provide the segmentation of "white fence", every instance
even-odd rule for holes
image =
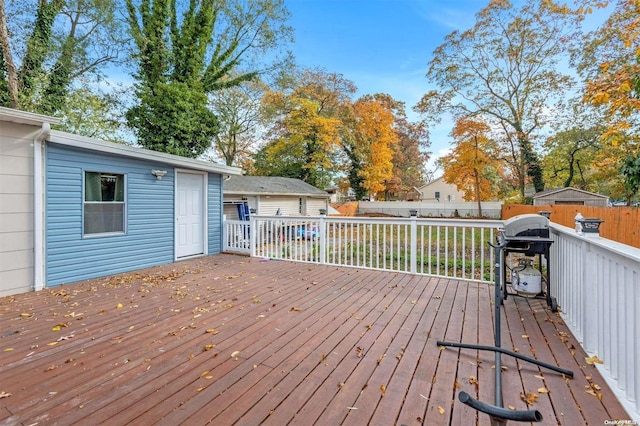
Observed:
[[[225,250],[248,253],[255,257],[386,270],[494,283],[494,251],[487,243],[495,241],[495,232],[504,222],[496,220],[402,218],[308,217],[256,216],[249,222],[225,221]],[[551,229],[550,270],[551,294],[556,298],[566,323],[587,352],[604,360],[598,367],[616,394],[636,421],[640,421],[640,250],[602,238],[577,235],[575,230],[552,223]]]
[[[418,217],[471,218],[480,217],[479,211],[477,203],[471,202],[417,202],[395,201],[391,202],[375,201],[360,201],[358,204],[358,214],[384,214],[402,217],[410,217],[410,210],[416,210]],[[499,219],[501,216],[502,202],[482,202],[482,217]]]

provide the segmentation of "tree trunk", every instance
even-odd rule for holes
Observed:
[[[474,170],[475,189],[477,202],[478,206],[479,216],[481,219],[482,215],[481,197],[480,188],[480,182],[479,173],[477,169]]]
[[[17,70],[14,63],[9,43],[8,31],[7,27],[5,5],[4,0],[0,0],[0,48],[1,48],[7,73],[7,80],[9,95],[9,106],[12,108],[18,108],[18,83]]]

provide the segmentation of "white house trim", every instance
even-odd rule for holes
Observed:
[[[183,169],[175,169],[174,174],[174,260],[176,261],[208,254],[208,221],[209,217],[208,208],[208,173],[206,172]],[[203,252],[190,256],[184,256],[178,257],[178,246],[179,242],[178,233],[178,195],[178,174],[187,174],[198,175],[202,177],[202,209],[201,213],[202,219]]]
[[[192,168],[225,175],[241,175],[242,171],[240,168],[202,161],[135,147],[81,136],[58,131],[52,131],[49,140],[56,143],[79,148],[118,155],[165,163],[184,168]]]
[[[45,264],[46,260],[45,239],[45,209],[44,205],[45,187],[45,157],[44,153],[45,145],[45,140],[49,136],[51,131],[49,123],[44,122],[41,131],[35,136],[33,144],[34,154],[34,254],[34,291],[42,290],[45,285]]]

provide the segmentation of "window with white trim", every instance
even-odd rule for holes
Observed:
[[[84,178],[84,201],[83,205],[84,225],[83,235],[87,235],[121,233],[125,233],[125,216],[126,212],[125,197],[125,175],[121,174],[101,172],[93,172],[85,171]]]

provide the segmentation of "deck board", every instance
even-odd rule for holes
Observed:
[[[484,402],[494,403],[494,356],[492,352],[436,346],[438,340],[493,345],[493,285],[360,269],[274,261],[223,254],[0,299],[0,391],[12,394],[0,400],[0,424],[67,424],[196,425],[373,424],[396,425],[433,424],[489,424],[489,417],[457,401],[461,389]],[[541,410],[545,424],[603,424],[604,420],[629,418],[595,368],[585,362],[585,354],[558,315],[550,312],[542,300],[508,297],[501,312],[502,346],[575,371],[574,379],[502,355],[504,404],[527,409],[519,393],[536,392],[538,399],[530,408]],[[593,383],[601,398],[587,393]],[[550,392],[537,392],[543,386]]]

